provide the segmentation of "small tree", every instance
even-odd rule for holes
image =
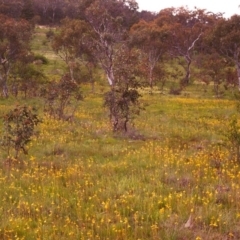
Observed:
[[[4,126],[4,131],[2,139],[2,145],[7,151],[8,156],[11,156],[12,151],[14,151],[15,152],[14,157],[17,159],[21,150],[24,154],[28,154],[26,147],[26,146],[31,140],[32,135],[33,137],[35,125],[36,126],[39,122],[40,124],[40,119],[39,119],[35,109],[25,106],[16,106],[15,108],[5,115],[3,120]]]
[[[2,92],[2,96],[8,97],[8,78],[11,73],[13,64],[26,58],[30,51],[30,42],[32,34],[33,29],[30,23],[24,19],[18,20],[13,19],[0,14],[0,88]]]
[[[14,95],[17,96],[18,91],[22,91],[24,93],[24,97],[26,98],[32,96],[36,96],[41,85],[45,83],[47,81],[47,77],[44,74],[39,67],[33,64],[25,63],[18,61],[14,66],[14,68],[12,72],[13,78],[11,79],[12,87],[14,87],[15,91]]]
[[[215,52],[213,52],[209,54],[205,54],[202,64],[203,69],[201,71],[202,76],[204,77],[208,76],[212,80],[214,89],[213,88],[216,97],[219,98],[220,96],[220,87],[223,82],[224,84],[224,82],[226,78],[226,69],[228,62],[217,53]]]
[[[240,16],[238,15],[233,15],[231,18],[227,19],[221,18],[223,19],[219,20],[216,26],[211,33],[210,36],[211,47],[215,48],[219,53],[220,54],[234,62],[238,79],[238,87],[240,91],[240,31],[239,27],[240,21]]]
[[[54,36],[52,45],[53,49],[60,58],[66,63],[71,79],[75,81],[76,74],[74,74],[78,64],[78,67],[80,62],[84,63],[84,65],[92,60],[91,56],[88,62],[88,59],[92,54],[89,48],[89,42],[91,42],[91,37],[93,34],[89,24],[84,21],[80,20],[65,19],[62,23],[59,33]]]
[[[132,50],[122,48],[121,52],[116,56],[115,73],[115,87],[108,91],[105,96],[105,100],[104,104],[109,110],[110,115],[110,119],[112,123],[112,127],[114,132],[118,131],[119,132],[125,131],[126,133],[128,130],[128,123],[133,119],[135,115],[139,114],[142,108],[139,99],[141,96],[137,89],[141,87],[141,83],[137,77],[139,74],[138,67],[138,55]]]
[[[117,131],[121,132],[123,131],[127,132],[128,128],[128,122],[133,118],[134,114],[138,114],[139,112],[139,103],[138,98],[139,100],[140,95],[136,89],[122,88],[118,88],[120,89],[115,89],[106,93],[105,98],[105,106],[109,107],[110,113],[110,117],[112,121],[112,125],[114,133],[115,132]]]
[[[156,72],[162,74],[163,72],[163,68],[161,69],[161,73],[157,71],[159,71],[159,62],[163,63],[163,57],[167,51],[169,42],[168,39],[168,29],[164,26],[159,26],[156,21],[150,22],[145,22],[143,20],[132,26],[130,33],[131,44],[142,50],[142,61],[145,65],[144,69],[148,70],[147,71],[146,75],[152,92],[153,87],[154,83],[157,78],[156,76]]]
[[[43,94],[45,98],[45,106],[44,108],[47,113],[57,119],[66,120],[70,120],[73,118],[74,114],[77,109],[79,101],[84,99],[83,98],[82,93],[80,90],[80,88],[75,81],[73,81],[69,75],[64,75],[60,80],[59,82],[53,81],[48,85]]]

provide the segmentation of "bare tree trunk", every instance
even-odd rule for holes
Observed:
[[[111,87],[114,87],[115,83],[114,85],[114,78],[113,67],[112,66],[108,69],[106,69],[107,78],[108,82]]]
[[[92,69],[89,69],[90,79],[92,91],[93,94],[95,91],[95,82],[94,81]]]
[[[190,66],[192,61],[191,56],[191,52],[195,45],[195,44],[200,38],[202,34],[202,32],[201,32],[188,48],[186,52],[187,53],[183,53],[179,48],[178,51],[180,54],[180,55],[184,56],[184,57],[187,62],[186,75],[184,79],[183,78],[183,83],[181,87],[183,87],[189,84],[190,80]]]
[[[2,96],[6,98],[10,95],[8,93],[7,80],[7,76],[1,76],[0,74],[0,86],[2,89]]]
[[[55,10],[53,10],[52,19],[52,23],[56,22],[55,21]]]
[[[238,88],[240,92],[240,64],[237,60],[236,62],[236,64],[238,79]]]
[[[186,84],[189,84],[190,80],[190,70],[191,60],[192,59],[188,58],[187,65],[187,69],[185,78],[186,80]]]
[[[152,93],[153,85],[153,67],[151,66],[149,70],[149,81],[150,89],[150,93]]]
[[[73,82],[74,80],[74,69],[73,65],[70,65],[69,67],[70,77]]]
[[[190,72],[191,70],[190,69],[191,63],[192,61],[189,55],[186,55],[185,58],[186,62],[187,60],[186,74],[181,84],[183,87],[188,85],[190,81],[190,75],[191,77]]]
[[[153,85],[153,72],[156,65],[159,60],[161,55],[162,55],[162,51],[160,51],[160,52],[155,49],[151,51],[150,52],[148,57],[149,59],[149,83],[151,90],[150,90],[151,92],[149,93],[152,93]]]

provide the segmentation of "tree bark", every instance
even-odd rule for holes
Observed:
[[[2,96],[6,98],[8,97],[8,93],[7,80],[7,76],[4,76],[0,75],[0,86],[2,89]]]
[[[153,67],[150,67],[149,72],[149,81],[150,89],[152,90],[150,90],[152,94],[153,84]]]
[[[111,65],[109,68],[105,70],[106,72],[108,82],[111,87],[114,87],[115,83],[114,85],[114,77],[113,68]]]
[[[183,84],[184,86],[189,84],[190,80],[190,70],[191,62],[192,62],[190,57],[189,56],[185,56],[185,58],[187,62],[186,74],[184,80]]]
[[[237,68],[238,82],[238,88],[240,92],[240,61],[239,63],[236,59],[235,61],[236,67]]]

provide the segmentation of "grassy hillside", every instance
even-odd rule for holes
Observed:
[[[210,89],[207,93],[194,91],[197,86],[192,86],[181,96],[171,96],[157,92],[150,96],[146,90],[142,92],[145,109],[135,120],[135,125],[130,130],[127,136],[117,136],[112,133],[108,119],[108,113],[102,106],[102,87],[96,85],[96,93],[90,93],[90,86],[84,86],[86,97],[79,107],[73,122],[58,121],[42,114],[42,103],[40,99],[0,99],[0,115],[2,116],[17,103],[25,103],[37,106],[43,122],[37,127],[37,132],[29,146],[29,154],[20,156],[21,162],[7,161],[7,153],[2,148],[0,154],[0,194],[1,198],[0,209],[0,239],[25,239],[29,240],[42,239],[74,239],[122,239],[126,240],[137,239],[181,240],[194,239],[199,240],[240,239],[240,189],[239,178],[240,166],[236,163],[226,136],[231,116],[236,113],[234,100],[212,98]],[[53,53],[46,53],[49,60],[54,61]],[[54,68],[53,61],[45,70],[50,74],[49,69]],[[38,47],[35,40],[34,44],[36,52]],[[58,67],[63,63],[56,60]]]

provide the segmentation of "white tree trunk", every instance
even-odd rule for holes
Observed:
[[[111,68],[106,70],[107,78],[109,85],[112,86],[114,85],[114,75],[112,67],[109,67]]]

